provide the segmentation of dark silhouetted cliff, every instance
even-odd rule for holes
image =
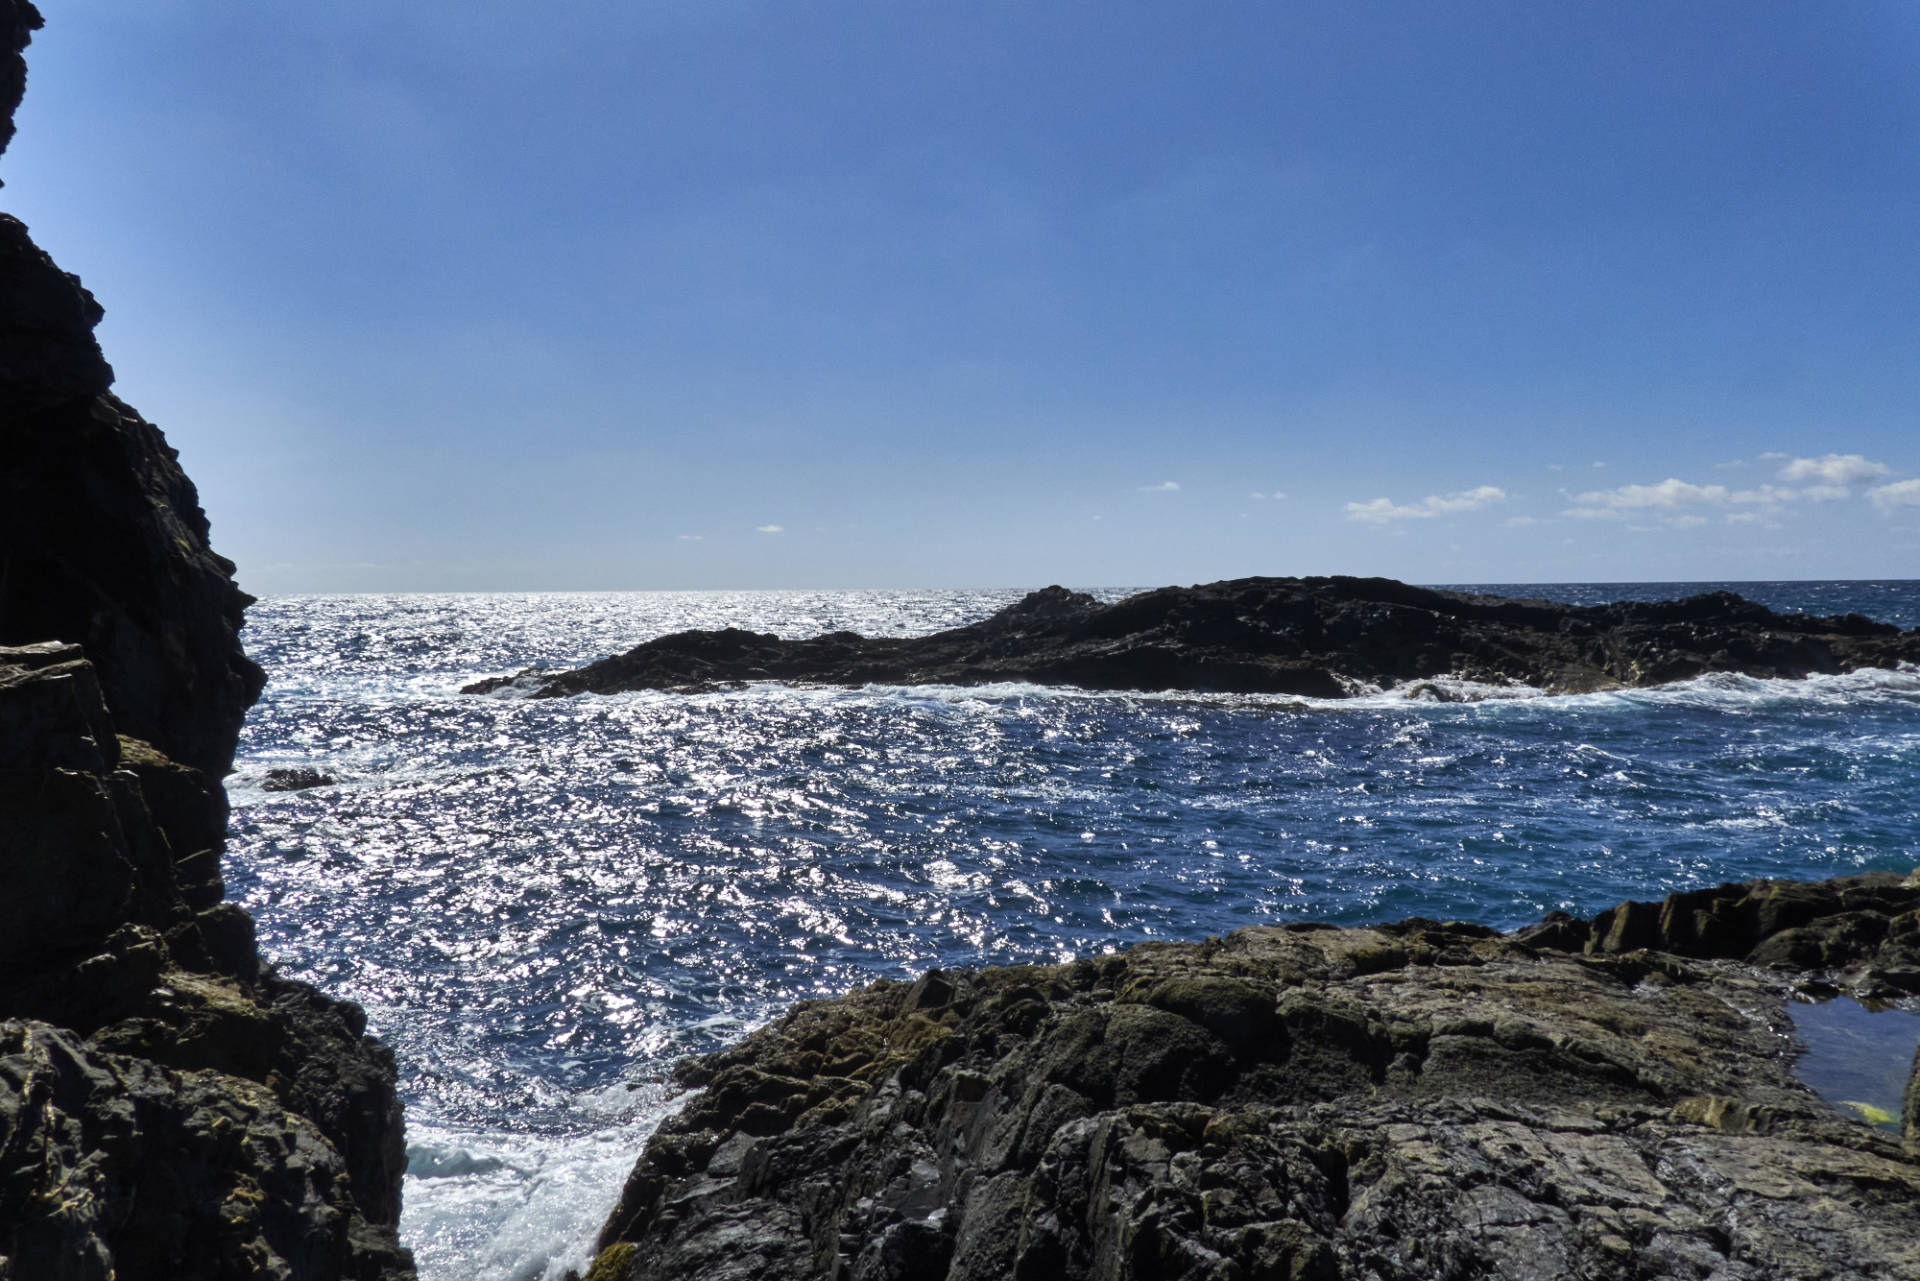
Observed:
[[[260,962],[249,917],[224,898],[220,867],[228,814],[223,786],[242,719],[263,684],[237,637],[249,599],[232,580],[233,565],[212,551],[197,494],[160,431],[111,393],[112,374],[92,335],[102,312],[90,292],[39,249],[18,220],[0,214],[0,887],[0,1278],[142,1281],[250,1277],[403,1279],[413,1268],[394,1237],[404,1153],[392,1062],[356,1007],[278,977]],[[42,18],[26,0],[0,0],[0,147],[9,139],[26,76],[22,53]]]

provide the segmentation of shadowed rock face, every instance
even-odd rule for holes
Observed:
[[[1920,881],[1875,875],[1813,885],[1754,882],[1618,908],[1588,923],[1560,917],[1507,937],[1474,925],[1416,920],[1370,929],[1265,926],[1198,944],[1157,944],[1065,965],[939,974],[802,1005],[733,1048],[681,1066],[682,1083],[704,1088],[651,1139],[604,1231],[594,1281],[646,1278],[1298,1278],[1879,1278],[1920,1275],[1920,1160],[1914,1147],[1835,1111],[1791,1077],[1789,983],[1817,972],[1828,990],[1912,994],[1920,984]]]
[[[194,489],[158,429],[108,391],[113,376],[92,334],[103,312],[90,292],[35,245],[19,220],[0,214],[0,646],[59,640],[82,644],[94,662],[121,731],[154,744],[173,759],[220,777],[229,769],[237,730],[263,682],[259,668],[244,656],[237,635],[249,597],[232,582],[233,565],[210,549],[208,524]],[[26,79],[22,51],[41,17],[25,0],[0,0],[0,105],[6,109],[0,147],[13,135],[12,116]]]
[[[220,864],[228,821],[222,777],[262,677],[236,639],[247,602],[212,549],[196,495],[159,431],[107,391],[112,376],[91,335],[101,312],[91,295],[35,246],[17,221],[0,214],[0,1155],[0,1281],[174,1281],[189,1278],[403,1281],[413,1266],[395,1238],[404,1150],[391,1055],[365,1034],[364,1013],[263,967],[248,915],[225,899]],[[41,16],[24,0],[0,0],[0,145],[9,137],[25,74],[20,54]]]
[[[707,690],[726,683],[768,679],[825,684],[967,684],[1019,680],[1102,689],[1183,689],[1341,697],[1361,686],[1396,686],[1446,675],[1494,683],[1517,681],[1556,693],[1652,685],[1720,671],[1791,678],[1920,660],[1920,629],[1907,632],[1854,615],[1823,619],[1779,614],[1727,592],[1674,601],[1582,607],[1422,589],[1387,579],[1333,578],[1251,578],[1143,593],[1109,606],[1060,587],[1045,588],[982,622],[924,637],[867,639],[845,631],[797,641],[736,629],[676,633],[568,673],[531,672],[475,683],[466,692],[485,693],[511,685],[544,697],[643,689]]]

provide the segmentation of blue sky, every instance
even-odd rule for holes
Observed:
[[[55,0],[30,53],[30,85],[0,202],[99,294],[120,392],[170,434],[252,591],[1157,584],[1257,573],[1380,573],[1422,582],[1916,576],[1920,559],[1920,8],[1901,4],[1172,4],[886,0],[268,5],[236,0]]]

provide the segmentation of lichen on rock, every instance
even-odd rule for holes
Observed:
[[[914,985],[883,982],[836,1000],[805,1003],[731,1048],[682,1066],[681,1081],[700,1090],[650,1141],[603,1233],[596,1275],[614,1278],[1139,1278],[1877,1278],[1920,1275],[1920,1153],[1821,1100],[1793,1077],[1787,1000],[1796,981],[1915,994],[1920,881],[1879,874],[1813,885],[1767,882],[1721,887],[1502,935],[1481,926],[1418,920],[1368,929],[1262,926],[1198,944],[1151,944],[1070,964],[931,974]],[[1774,956],[1787,931],[1822,940],[1814,970]]]

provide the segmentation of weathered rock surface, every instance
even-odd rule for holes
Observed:
[[[1385,578],[1243,578],[1188,588],[1162,588],[1104,606],[1089,595],[1051,586],[978,623],[922,637],[869,639],[845,631],[797,641],[738,629],[678,632],[568,673],[530,672],[475,683],[465,692],[484,693],[511,687],[542,697],[641,689],[708,690],[727,683],[761,680],[835,684],[971,684],[1017,680],[1101,689],[1183,689],[1341,697],[1365,687],[1394,687],[1444,676],[1570,692],[1659,684],[1717,671],[1790,678],[1920,661],[1920,628],[1907,632],[1854,615],[1823,619],[1779,614],[1727,592],[1668,602],[1628,602],[1586,607],[1421,589]],[[1444,699],[1445,688],[1420,691]]]
[[[1589,923],[1557,918],[1509,937],[1478,926],[1417,920],[1377,928],[1261,927],[1198,944],[1152,945],[1070,964],[929,975],[799,1007],[731,1049],[681,1066],[684,1083],[703,1088],[650,1141],[603,1233],[594,1281],[647,1278],[1211,1278],[1739,1278],[1920,1278],[1920,1147],[1836,1112],[1792,1077],[1791,984],[1892,995],[1920,991],[1920,881],[1878,874],[1815,885],[1756,882],[1619,907]]]
[[[94,668],[77,646],[55,643],[0,649],[0,937],[0,1255],[0,1278],[407,1277],[412,1269],[394,1237],[405,1152],[391,1055],[366,1034],[363,1013],[262,967],[247,914],[224,899],[219,867],[227,804],[217,780],[116,732]]]
[[[404,1148],[391,1056],[365,1033],[364,1013],[264,968],[246,912],[225,900],[220,865],[228,819],[222,778],[262,678],[237,641],[247,598],[210,546],[195,492],[162,435],[108,391],[112,375],[91,335],[101,311],[90,294],[35,247],[19,222],[0,214],[0,1281],[184,1281],[199,1278],[400,1281],[414,1272],[395,1236]],[[24,79],[21,51],[41,17],[25,0],[0,0],[0,145],[8,139]]]
[[[233,564],[213,552],[197,492],[159,431],[108,390],[113,376],[92,334],[103,312],[91,293],[36,246],[20,221],[0,213],[0,646],[58,639],[81,644],[95,663],[120,731],[154,744],[169,757],[218,777],[228,770],[241,718],[260,690],[263,675],[242,651],[237,635],[249,597],[232,582]],[[25,74],[21,52],[41,17],[26,0],[0,0],[0,98],[8,139]]]

